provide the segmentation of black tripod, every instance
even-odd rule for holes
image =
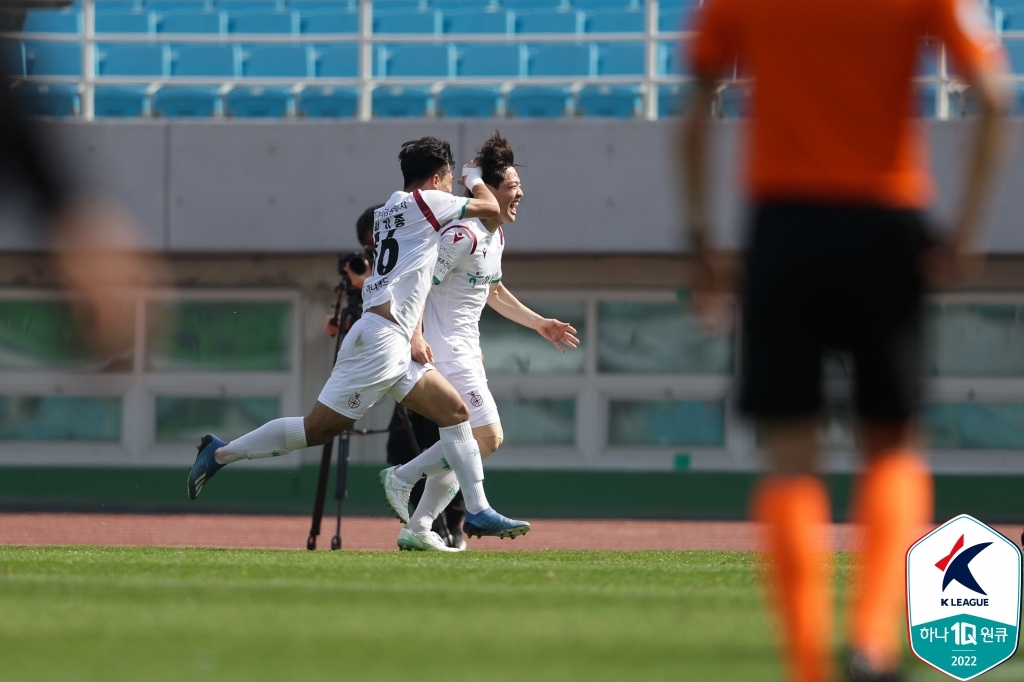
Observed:
[[[347,496],[347,479],[349,459],[350,440],[352,435],[369,435],[389,433],[392,429],[353,429],[349,428],[337,437],[339,441],[335,497],[337,504],[336,531],[331,540],[331,550],[340,550],[342,545],[341,530],[342,505]],[[310,531],[306,546],[308,550],[315,550],[317,538],[320,534],[325,502],[326,492],[335,438],[323,445]],[[332,371],[345,335],[348,330],[341,329],[342,298],[346,290],[344,282],[336,287],[337,297],[333,310],[332,326],[339,327],[331,365]],[[406,433],[413,451],[417,456],[420,451],[405,408],[399,404],[398,411],[401,423],[400,429]]]

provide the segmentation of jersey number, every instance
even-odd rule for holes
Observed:
[[[381,241],[378,246],[378,255],[376,261],[376,273],[380,276],[384,276],[391,272],[397,263],[399,252],[399,243],[394,237],[395,230],[391,230],[387,234],[386,238]]]

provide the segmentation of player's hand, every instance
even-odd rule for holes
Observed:
[[[562,322],[555,319],[541,319],[537,325],[536,330],[539,334],[550,342],[563,353],[568,349],[574,349],[578,348],[579,340],[576,336],[577,331],[571,324]]]
[[[432,363],[434,359],[431,347],[425,340],[422,335],[417,333],[413,337],[411,342],[412,352],[412,359],[421,364]]]
[[[332,338],[338,334],[340,329],[340,322],[336,319],[334,315],[329,315],[325,317],[324,324],[324,331]]]
[[[693,296],[693,305],[706,329],[712,332],[720,332],[728,327],[728,308],[726,276],[718,256],[706,248],[698,248],[694,255]]]

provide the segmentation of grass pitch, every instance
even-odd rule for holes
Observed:
[[[0,680],[93,681],[280,680],[459,680],[486,681],[781,680],[773,639],[758,586],[756,560],[751,554],[707,552],[552,552],[436,554],[94,548],[5,548],[0,548]],[[983,678],[988,682],[1024,680],[1024,666],[1012,661]],[[949,679],[915,666],[920,680]]]

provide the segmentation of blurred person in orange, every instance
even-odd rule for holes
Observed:
[[[1002,138],[1001,118],[1007,99],[1001,78],[1006,59],[979,0],[861,0],[854,3],[811,0],[707,0],[699,13],[689,59],[698,82],[681,138],[690,237],[696,265],[694,303],[710,320],[720,316],[725,277],[708,237],[708,115],[722,79],[737,70],[754,80],[746,158],[746,189],[753,206],[745,267],[740,408],[757,422],[771,466],[752,499],[752,513],[765,527],[770,597],[780,619],[788,680],[801,682],[833,680],[831,582],[825,527],[831,517],[828,491],[817,475],[818,429],[822,406],[822,353],[826,348],[847,351],[854,359],[854,402],[866,465],[856,485],[853,514],[865,533],[849,601],[847,678],[857,681],[899,681],[905,552],[933,513],[932,478],[921,455],[915,419],[922,392],[924,297],[929,278],[967,272]],[[922,39],[927,34],[944,43],[981,105],[958,214],[947,238],[930,233],[925,214],[934,194],[919,122],[913,119],[913,79]]]

